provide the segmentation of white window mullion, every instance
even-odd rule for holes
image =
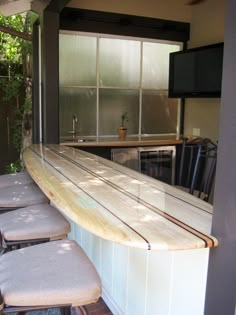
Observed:
[[[141,136],[142,118],[142,85],[143,69],[143,41],[141,41],[140,44],[141,44],[140,47],[141,50],[140,55],[140,74],[139,91],[139,128],[138,133],[139,137]]]
[[[100,37],[97,37],[97,45],[96,50],[97,48],[96,55],[96,136],[98,139],[99,133],[99,45]]]

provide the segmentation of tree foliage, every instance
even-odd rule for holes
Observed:
[[[6,33],[0,32],[0,58],[2,62],[6,62],[10,64],[16,64],[14,63],[21,64],[22,62],[22,47],[24,46],[23,39],[16,37]],[[25,19],[26,14],[22,15],[17,15],[9,17],[3,17],[0,13],[0,24],[23,32]]]
[[[7,77],[2,77],[0,83],[0,87],[3,93],[2,101],[8,104],[11,109],[12,115],[14,120],[11,125],[10,134],[11,142],[19,156],[22,146],[23,135],[24,137],[23,123],[25,112],[31,111],[31,95],[28,85],[31,79],[26,71],[26,58],[31,52],[31,42],[25,40],[21,37],[12,34],[23,33],[27,34],[31,31],[30,14],[28,13],[18,15],[5,17],[0,14],[0,26],[3,26],[6,31],[2,32],[0,30],[0,62],[2,66],[1,69],[5,70],[4,75]],[[20,164],[17,160],[15,164]]]

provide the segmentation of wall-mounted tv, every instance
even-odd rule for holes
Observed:
[[[172,98],[203,97],[220,97],[221,95],[222,72],[223,62],[223,43],[222,43],[176,52],[170,54],[169,75],[169,97]]]

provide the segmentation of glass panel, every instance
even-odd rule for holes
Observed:
[[[139,86],[140,70],[140,42],[136,41],[106,38],[101,38],[99,42],[99,69],[100,75],[99,80],[100,86],[117,87],[137,88]]]
[[[138,134],[139,108],[139,91],[132,90],[128,90],[100,89],[100,101],[99,124],[99,135],[117,135],[117,129],[121,124],[121,116],[122,112],[128,112],[128,121],[126,125],[128,129],[126,134]]]
[[[72,131],[72,119],[74,114],[77,118],[76,127],[77,135],[85,136],[89,135],[96,136],[96,89],[91,89],[69,88],[61,88],[60,91],[60,136],[68,136],[71,134],[68,132]]]
[[[96,86],[96,38],[76,35],[60,34],[59,39],[59,78],[60,86],[80,85],[85,86]]]
[[[143,42],[143,68],[142,87],[150,89],[168,89],[169,65],[169,53],[181,50],[180,49],[180,45],[172,45],[164,43],[157,43]]]
[[[178,99],[168,99],[166,90],[162,92],[160,91],[143,91],[142,100],[142,134],[153,134],[172,133],[176,133],[177,123],[178,103],[179,103]]]

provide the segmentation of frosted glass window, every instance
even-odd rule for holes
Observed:
[[[178,99],[168,99],[167,92],[163,91],[143,91],[142,100],[142,134],[155,134],[176,133],[177,119],[178,103]]]
[[[67,34],[59,34],[59,78],[60,86],[72,86],[76,85],[85,86],[96,86],[96,37],[81,36],[77,35]]]
[[[121,124],[121,119],[120,119],[122,112],[128,112],[128,122],[124,124],[127,126],[127,134],[138,134],[139,107],[139,90],[125,90],[101,89],[99,97],[99,135],[117,135],[117,129]]]
[[[117,129],[120,125],[120,119],[122,112],[127,111],[129,119],[127,123],[128,135],[157,134],[166,134],[171,133],[175,134],[177,130],[179,99],[168,99],[169,53],[181,50],[181,43],[152,42],[134,39],[108,38],[101,35],[94,35],[90,36],[73,33],[67,34],[63,33],[59,34],[59,66],[60,88],[60,137],[71,136],[73,115],[77,116],[78,120],[76,127],[77,134],[83,136],[117,136]]]
[[[99,41],[99,82],[100,86],[115,87],[119,87],[136,88],[139,86],[140,74],[140,47],[141,43],[137,41],[117,39],[107,38],[101,38]]]
[[[70,136],[70,131],[72,131],[72,120],[74,114],[77,118],[76,129],[77,135],[85,136],[96,136],[96,89],[70,88],[61,88],[60,91],[60,136]]]
[[[181,50],[180,49],[180,45],[172,45],[164,43],[159,43],[143,42],[143,68],[142,87],[150,89],[168,89],[169,65],[169,53]]]

